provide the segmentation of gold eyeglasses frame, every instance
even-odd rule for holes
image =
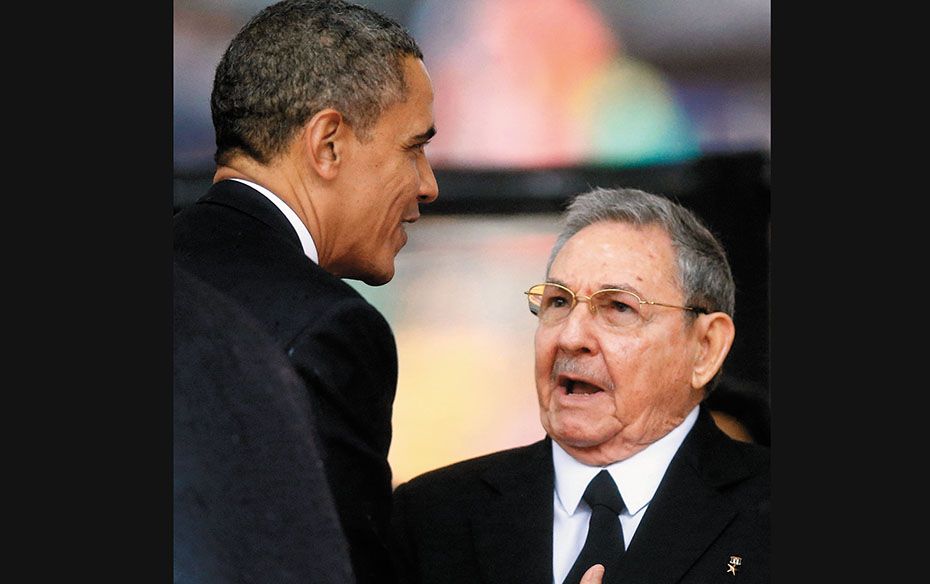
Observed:
[[[710,313],[706,309],[699,307],[677,305],[655,301],[646,300],[637,294],[629,290],[616,288],[607,288],[596,291],[589,296],[577,294],[569,288],[563,285],[551,282],[543,282],[545,283],[535,284],[523,293],[527,296],[530,311],[538,317],[539,306],[534,304],[530,298],[531,295],[543,296],[537,292],[532,291],[537,288],[544,288],[546,286],[554,286],[569,293],[572,299],[572,304],[566,312],[566,319],[574,307],[580,302],[587,302],[592,315],[597,315],[597,305],[590,300],[598,294],[605,292],[621,292],[629,295],[636,299],[639,305],[660,306],[679,309],[694,312],[698,314],[706,314]],[[554,322],[561,322],[561,319]]]

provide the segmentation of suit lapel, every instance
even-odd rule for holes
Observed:
[[[530,451],[528,456],[511,468],[490,471],[483,477],[492,492],[486,511],[472,517],[477,558],[485,581],[528,584],[552,584],[552,546],[554,473],[549,438],[528,446]]]
[[[748,473],[727,452],[732,446],[715,425],[703,406],[697,421],[673,459],[624,556],[618,573],[619,579],[611,582],[649,582],[657,584],[678,582],[682,576],[734,517],[737,511],[717,492],[719,486],[740,479]]]

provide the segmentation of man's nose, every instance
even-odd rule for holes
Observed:
[[[417,199],[418,203],[430,203],[437,199],[439,193],[437,181],[428,159],[424,156],[420,164],[425,168],[420,168],[420,190]]]
[[[561,327],[558,337],[558,343],[564,350],[576,353],[592,353],[597,351],[597,342],[593,329],[596,325],[596,315],[592,304],[586,299],[576,299],[576,303],[566,318],[556,326]],[[580,305],[586,302],[586,306]]]

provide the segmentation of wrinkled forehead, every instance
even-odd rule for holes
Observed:
[[[592,292],[603,288],[617,287],[651,294],[677,288],[677,264],[671,239],[663,229],[654,225],[640,226],[614,221],[601,221],[584,228],[569,239],[555,257],[549,272],[549,280],[565,284],[579,292]]]

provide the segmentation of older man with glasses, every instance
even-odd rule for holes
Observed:
[[[565,214],[565,225],[550,254],[545,281],[526,290],[530,311],[539,319],[535,339],[537,395],[545,438],[536,443],[460,462],[422,475],[396,488],[394,523],[398,563],[409,582],[451,584],[481,582],[559,584],[636,582],[703,583],[732,578],[743,583],[770,582],[769,449],[731,439],[721,431],[701,402],[712,391],[734,339],[734,281],[723,246],[692,212],[667,198],[632,189],[596,189],[575,198]]]

